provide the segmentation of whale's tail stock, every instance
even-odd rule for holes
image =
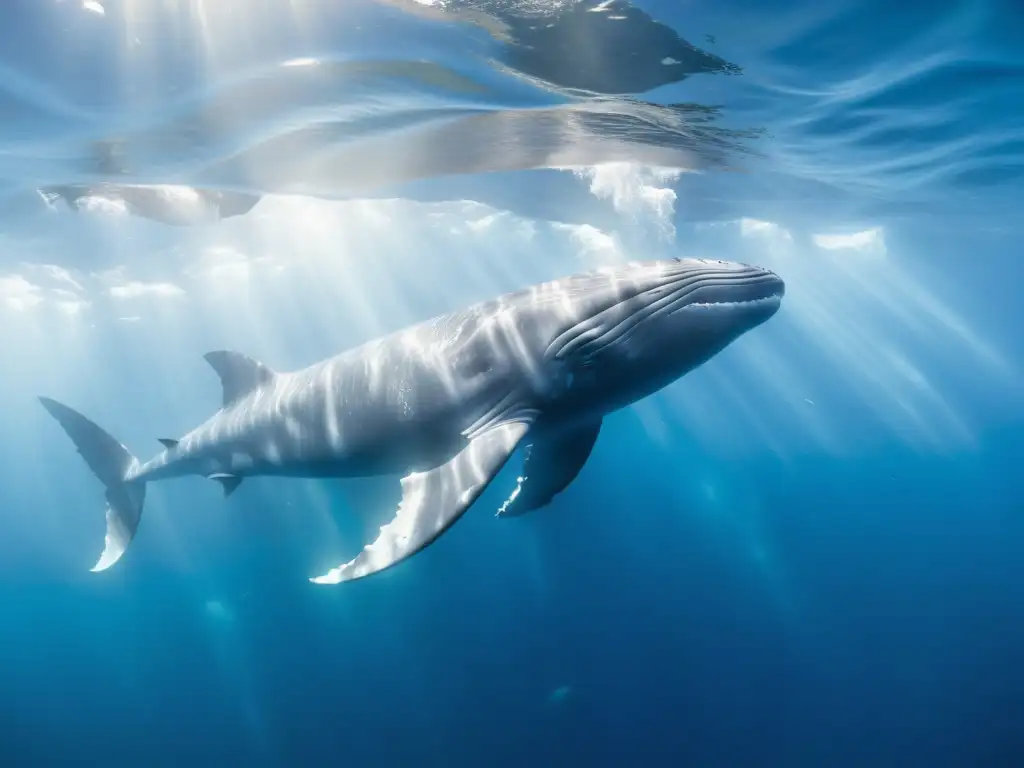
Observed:
[[[104,570],[115,564],[127,548],[135,534],[141,517],[145,496],[145,481],[126,479],[139,462],[125,447],[103,429],[81,414],[67,406],[49,398],[39,397],[40,402],[61,425],[93,472],[105,486],[107,503],[105,547],[99,559],[91,570],[95,572]]]

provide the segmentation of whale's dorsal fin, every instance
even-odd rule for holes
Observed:
[[[167,438],[156,438],[167,450],[172,450],[176,448],[179,444],[179,440]]]
[[[271,382],[276,375],[274,371],[261,363],[238,352],[220,350],[207,353],[204,358],[213,368],[220,378],[223,388],[223,406],[227,406],[255,390]]]
[[[514,517],[545,507],[574,480],[589,457],[599,434],[602,422],[598,420],[577,427],[571,431],[534,441],[526,447],[523,466],[516,489],[498,511],[497,517]]]

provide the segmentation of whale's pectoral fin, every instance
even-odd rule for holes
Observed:
[[[258,388],[271,382],[276,374],[273,370],[261,363],[238,352],[221,350],[205,353],[204,358],[220,377],[223,389],[223,406],[227,406]]]
[[[540,439],[528,445],[525,451],[523,469],[516,488],[496,514],[500,517],[513,517],[544,507],[576,478],[591,453],[601,428],[601,420],[561,434]]]
[[[423,473],[412,473],[401,480],[402,498],[395,519],[382,527],[376,540],[367,546],[352,560],[310,581],[323,584],[331,584],[358,579],[386,569],[425,548],[446,530],[465,512],[502,468],[530,426],[526,421],[512,421],[491,427],[477,436],[459,453],[447,463]]]

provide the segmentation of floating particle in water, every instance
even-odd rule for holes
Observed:
[[[206,601],[204,605],[204,609],[207,616],[211,619],[218,621],[227,621],[231,619],[231,613],[225,604],[221,600],[212,599]]]
[[[555,689],[549,694],[548,699],[549,703],[558,704],[565,701],[569,697],[572,692],[571,686],[567,685],[562,685]]]
[[[105,15],[105,9],[103,5],[95,0],[83,0],[82,5],[83,9],[102,16]]]

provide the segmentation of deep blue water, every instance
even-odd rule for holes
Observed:
[[[1024,9],[1016,2],[565,1],[263,0],[8,0],[0,29],[0,489],[0,761],[5,765],[395,765],[1024,766],[1024,312],[1021,308],[1024,177]],[[233,348],[287,371],[437,313],[595,265],[670,255],[705,256],[764,264],[788,282],[780,314],[662,393],[608,418],[584,472],[549,508],[512,521],[492,517],[516,477],[510,465],[466,517],[425,551],[379,576],[330,588],[306,580],[353,556],[390,513],[362,509],[371,494],[338,482],[250,479],[226,501],[216,484],[193,478],[153,486],[136,542],[113,569],[89,573],[103,542],[103,489],[34,397],[42,393],[75,406],[145,458],[219,407],[219,386],[202,353]]]

